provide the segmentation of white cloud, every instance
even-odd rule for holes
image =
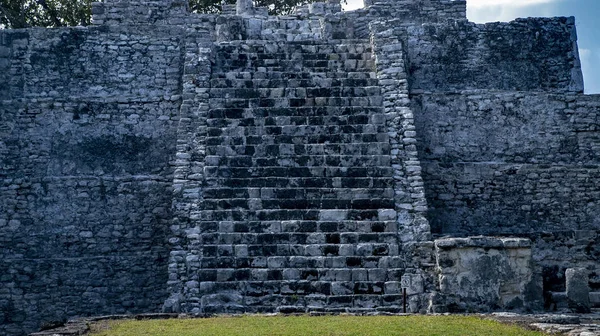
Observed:
[[[364,6],[363,0],[347,0],[347,3],[344,4],[342,1],[342,3],[344,10],[348,11],[349,10],[354,10],[359,8],[363,8]]]
[[[492,1],[488,0],[467,0],[467,16],[470,21],[480,23],[500,21],[510,21],[520,17],[536,16],[540,17],[549,16],[555,16],[554,12],[556,8],[555,4],[564,0],[496,0]]]
[[[503,6],[518,7],[522,7],[543,4],[560,1],[562,0],[492,0],[494,1],[486,0],[467,0],[467,6],[472,8],[493,7]]]

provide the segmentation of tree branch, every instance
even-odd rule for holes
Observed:
[[[44,8],[54,23],[56,27],[58,27],[62,26],[62,24],[58,17],[57,13],[56,13],[55,9],[51,8],[50,7],[46,1],[47,0],[36,0],[37,3]]]
[[[10,10],[6,9],[0,4],[0,14],[4,16],[8,22],[10,28],[21,28],[25,27],[24,22],[18,22],[17,18],[13,14],[12,15]],[[18,24],[21,23],[22,25]]]

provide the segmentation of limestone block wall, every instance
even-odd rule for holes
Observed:
[[[413,98],[426,191],[429,204],[429,217],[433,233],[459,235],[519,235],[531,238],[534,244],[534,259],[543,265],[548,288],[564,287],[563,269],[577,265],[587,265],[597,272],[598,254],[594,248],[599,227],[597,215],[600,210],[598,180],[600,173],[598,162],[598,140],[600,136],[598,125],[599,105],[598,96],[568,95],[507,91],[489,92],[475,91],[458,94],[422,94]]]
[[[413,100],[420,140],[419,146],[422,157],[433,219],[432,224],[435,232],[462,234],[511,234],[544,231],[560,231],[566,228],[580,230],[598,230],[598,187],[594,182],[598,177],[598,96],[538,94],[515,92],[478,92],[455,95],[423,94]],[[481,226],[483,220],[488,224]]]
[[[0,89],[0,334],[17,335],[36,330],[44,322],[63,320],[70,317],[102,314],[157,311],[166,297],[168,224],[171,220],[172,166],[180,100],[182,49],[175,29],[134,29],[115,27],[16,30],[0,32],[2,77]]]
[[[21,61],[27,51],[29,32],[25,31],[4,31],[0,36],[0,61],[1,79],[3,84],[0,88],[0,96],[3,100],[7,100],[13,97],[18,97],[22,95],[24,65]]]
[[[464,90],[503,90],[583,92],[583,80],[576,41],[575,18],[539,18],[519,19],[506,23],[498,23],[476,24],[465,20],[448,23],[428,24],[411,26],[398,34],[406,34],[411,93],[432,92],[454,92]]]
[[[240,15],[190,15],[183,0],[139,2],[108,0],[93,5],[94,27],[0,31],[0,334],[19,334],[37,328],[42,322],[92,314],[158,311],[162,309],[186,312],[399,310],[401,276],[415,280],[410,293],[410,311],[425,311],[430,293],[437,288],[431,233],[458,236],[479,234],[524,236],[533,240],[532,258],[541,265],[547,291],[562,286],[561,273],[565,267],[598,267],[598,249],[599,101],[597,96],[584,96],[573,19],[567,18],[521,20],[481,25],[466,22],[465,1],[428,0],[368,1],[366,8],[344,14],[336,1],[299,7],[291,16],[269,17],[262,8]]]
[[[466,236],[471,235],[520,235],[533,241],[534,259],[543,266],[546,289],[564,286],[563,269],[583,263],[596,270],[597,255],[591,247],[597,235],[598,189],[598,121],[597,97],[581,95],[583,87],[573,18],[517,20],[512,22],[477,25],[464,21],[448,24],[427,24],[406,29],[412,111],[415,115],[419,149],[429,208],[428,217],[434,234]]]

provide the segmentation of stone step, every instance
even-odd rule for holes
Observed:
[[[364,164],[365,168],[360,168],[356,164],[350,168],[338,168],[340,165],[353,160],[366,161],[389,161],[390,155],[326,155],[300,155],[293,153],[288,153],[274,158],[261,158],[255,155],[253,156],[242,155],[234,157],[222,156],[205,156],[205,167],[217,167],[222,166],[235,168],[238,167],[255,167],[257,164],[260,167],[273,167],[277,166],[282,167],[287,165],[297,167],[301,166],[310,168],[321,167],[328,173],[334,173],[345,174],[351,177],[357,177],[362,175],[380,173],[388,173],[392,170],[385,169],[369,164]],[[275,147],[281,144],[276,142]],[[381,167],[387,167],[386,164]]]
[[[284,143],[305,144],[313,142],[316,143],[323,143],[324,141],[335,142],[356,141],[359,137],[349,137],[353,135],[364,135],[367,137],[361,138],[359,142],[366,140],[366,142],[387,142],[389,139],[386,133],[386,128],[384,124],[374,125],[368,123],[369,117],[364,115],[364,118],[347,118],[344,125],[340,120],[335,120],[327,121],[320,125],[316,124],[306,125],[275,125],[274,120],[268,120],[261,125],[256,122],[259,125],[240,126],[234,121],[239,119],[246,120],[245,118],[231,118],[229,123],[237,125],[234,128],[226,129],[210,126],[215,124],[224,125],[222,117],[206,119],[209,127],[209,137],[207,138],[207,145],[219,145],[214,141],[227,141],[227,144],[256,144],[271,140],[270,142],[280,140]],[[301,142],[296,137],[305,137]],[[240,141],[244,141],[244,143],[235,143]],[[315,140],[312,142],[310,137]]]
[[[239,119],[244,118],[245,113],[244,108],[281,108],[290,110],[289,115],[294,115],[293,108],[318,107],[348,108],[367,107],[379,107],[383,105],[383,100],[382,96],[368,96],[364,97],[326,97],[304,98],[258,98],[244,99],[239,97],[227,99],[228,98],[214,98],[210,100],[210,108],[215,109],[226,108],[232,110],[226,113],[233,115],[239,115],[235,118]],[[235,100],[233,104],[231,100]]]
[[[221,123],[228,123],[235,122],[237,126],[249,127],[253,126],[264,127],[280,127],[287,126],[290,131],[309,127],[313,129],[318,126],[326,127],[330,126],[341,127],[348,125],[384,125],[385,121],[382,108],[370,106],[368,104],[358,105],[341,106],[332,104],[324,106],[274,107],[257,107],[250,106],[241,108],[237,107],[220,107],[220,102],[211,106],[212,108],[207,119],[208,124],[216,123],[216,127],[223,127]],[[264,118],[264,120],[256,120],[251,123],[245,123],[241,124],[238,122],[249,118]],[[362,111],[353,114],[350,112],[362,109],[374,114],[366,114]],[[325,98],[331,100],[336,100],[340,98]],[[339,117],[332,113],[340,112]],[[340,113],[345,111],[345,115]],[[281,132],[271,134],[276,135]],[[296,124],[292,123],[295,120]]]
[[[333,117],[329,118],[317,117],[291,117],[287,116],[267,117],[263,120],[255,120],[261,116],[254,116],[250,114],[245,118],[238,118],[226,120],[215,113],[216,118],[207,118],[206,123],[207,139],[220,139],[224,141],[235,142],[244,141],[237,145],[270,144],[278,143],[307,144],[312,142],[309,137],[313,137],[317,143],[322,143],[322,136],[334,136],[338,134],[366,134],[370,137],[374,136],[379,137],[378,141],[386,142],[388,138],[386,125],[382,123],[365,122],[355,118]],[[364,116],[369,120],[380,121],[370,116]],[[307,119],[322,119],[320,124],[318,121]],[[319,132],[328,132],[324,134]]]
[[[239,78],[235,79],[213,78],[210,81],[211,88],[273,88],[278,89],[286,87],[324,87],[328,88],[344,86],[345,87],[362,87],[377,86],[380,82],[376,79],[369,75],[362,78],[331,78],[315,77],[307,79],[256,79]]]
[[[275,151],[282,157],[290,157],[295,154],[300,155],[307,155],[311,156],[320,154],[304,153],[296,153],[295,150],[306,149],[306,147],[294,147],[308,145],[328,143],[343,143],[358,144],[367,142],[372,143],[385,143],[389,135],[381,133],[361,132],[357,130],[353,132],[343,132],[334,128],[328,128],[333,132],[339,132],[339,134],[330,134],[320,135],[319,132],[305,132],[301,130],[289,132],[290,135],[274,136],[267,131],[266,136],[253,136],[250,140],[243,136],[226,137],[209,137],[205,139],[205,145],[209,146],[238,146],[245,145],[249,146],[262,144],[266,146],[272,146],[265,149],[265,153]],[[340,153],[330,160],[343,161],[354,156],[349,154]],[[327,128],[322,130],[322,132],[328,132]],[[305,159],[300,157],[298,163]],[[370,141],[363,141],[366,139]]]
[[[206,196],[203,200],[202,208],[216,210],[243,209],[254,210],[259,209],[263,210],[310,209],[337,209],[370,210],[365,208],[364,202],[357,203],[353,205],[350,199],[345,199],[323,202],[318,196],[318,191],[313,198],[309,197],[305,199],[267,199],[259,198],[237,199],[213,199]],[[393,202],[389,200],[366,203],[372,206],[370,209],[389,208],[394,206]],[[377,204],[377,208],[373,207]]]
[[[335,143],[321,144],[317,143],[293,145],[294,153],[301,155],[386,155],[390,153],[390,148],[389,144],[373,142],[369,143],[359,142],[350,143],[346,142],[344,143]],[[282,156],[279,145],[272,145],[278,147],[273,147],[263,148],[259,145],[219,145],[217,146],[210,146],[206,148],[206,154],[219,156],[242,155],[252,155],[256,157],[277,158]]]
[[[336,166],[334,169],[328,169],[324,167],[288,167],[274,166],[258,167],[258,166],[244,167],[204,166],[204,172],[207,179],[214,177],[247,178],[277,176],[286,176],[290,178],[297,178],[326,177],[331,178],[336,177],[340,177],[341,181],[333,181],[330,183],[339,183],[341,188],[349,182],[362,185],[381,183],[380,179],[387,180],[391,176],[369,176],[365,177],[355,176],[351,177],[333,176],[326,175],[338,170]],[[369,162],[363,163],[363,166],[385,167],[390,165],[390,156],[380,156],[369,159]],[[355,167],[356,164],[347,163],[346,167]]]
[[[325,71],[321,72],[295,71],[291,72],[281,71],[273,71],[272,69],[269,71],[248,71],[226,72],[215,72],[211,74],[211,79],[249,80],[256,79],[277,79],[281,80],[302,79],[330,78],[337,79],[376,79],[378,75],[374,72],[369,70],[367,71]]]
[[[252,159],[242,160],[237,158],[232,159],[227,156],[210,156],[210,162],[206,161],[205,168],[214,167],[247,168],[265,169],[280,168],[286,168],[307,169],[311,170],[312,176],[320,176],[324,174],[331,175],[337,177],[361,177],[358,174],[360,168],[365,169],[369,167],[373,169],[364,173],[374,177],[373,173],[378,172],[388,172],[384,168],[388,166],[391,159],[390,154],[374,155],[342,155],[338,154],[328,155],[294,155],[293,151],[285,151],[281,150],[279,155],[275,155],[272,157],[262,157],[255,155]],[[348,168],[356,168],[350,176],[347,172]],[[281,149],[288,146],[284,146],[276,144]],[[322,168],[320,171],[314,168]],[[273,151],[278,148],[272,148]]]
[[[276,199],[312,199],[315,197],[320,197],[326,193],[337,192],[339,188],[301,188],[294,187],[286,188],[228,188],[224,187],[210,188],[203,188],[203,194],[204,198],[219,199],[233,199],[238,198],[245,199],[258,197],[269,200]],[[340,200],[351,200],[356,201],[351,205],[357,209],[364,208],[372,208],[374,203],[369,200],[374,200],[373,196],[383,197],[388,196],[391,190],[390,188],[380,188],[360,189],[350,188],[345,195],[341,195]],[[369,170],[376,170],[371,168],[354,168],[362,173]],[[350,167],[347,171],[353,170]],[[392,172],[387,168],[388,172]],[[377,201],[378,205],[381,202]]]
[[[216,50],[230,51],[241,50],[245,52],[274,53],[287,53],[291,50],[299,50],[306,53],[363,53],[372,51],[372,46],[369,40],[331,40],[323,41],[315,40],[293,41],[276,41],[254,40],[238,40],[234,41],[220,42],[216,44]]]
[[[290,43],[282,45],[272,44],[266,42],[262,44],[228,45],[219,45],[213,51],[218,55],[222,55],[229,59],[233,55],[255,55],[263,57],[279,58],[284,58],[293,55],[355,55],[372,54],[373,52],[371,45],[360,44],[356,45],[346,45],[324,44],[317,45],[297,44]]]
[[[298,186],[282,187],[255,187],[233,186],[209,186],[203,193],[204,199],[226,199],[228,195],[233,195],[231,198],[245,199],[256,198],[260,195],[261,199],[270,200],[302,199],[312,201],[319,200],[322,207],[331,208],[338,208],[340,203],[336,202],[341,200],[347,209],[372,209],[377,206],[384,208],[392,206],[390,198],[393,196],[393,191],[390,187],[380,188],[362,188],[322,187],[314,186],[306,188],[299,188]],[[337,198],[333,198],[334,194]]]
[[[236,220],[223,222],[208,220],[196,220],[197,227],[189,235],[206,233],[213,234],[218,227],[220,234],[232,236],[220,236],[216,238],[217,242],[211,243],[214,245],[221,245],[219,241],[232,239],[248,241],[244,244],[259,244],[258,241],[262,241],[267,235],[272,234],[278,235],[283,232],[285,234],[280,237],[304,240],[314,236],[324,244],[327,240],[322,238],[330,234],[335,234],[340,235],[340,240],[334,244],[342,244],[341,235],[343,235],[345,240],[359,241],[358,234],[364,234],[386,232],[397,232],[392,230],[392,227],[397,225],[397,221],[381,221],[377,219],[365,220],[336,220],[332,219],[328,221],[324,220],[297,220],[282,222],[263,222],[256,220]],[[355,209],[358,210],[367,210],[374,215],[379,210],[389,211],[393,209],[383,207],[376,209]],[[334,212],[343,211],[355,211],[352,209],[325,209],[325,211],[330,211]],[[260,238],[247,236],[246,234],[264,234]],[[368,236],[364,236],[364,239],[371,239],[372,235]],[[315,232],[325,235],[314,235]],[[315,231],[307,230],[312,227]],[[210,240],[214,241],[215,237],[211,237]],[[313,243],[319,243],[316,241],[310,241]]]
[[[255,268],[232,268],[203,268],[200,272],[201,276],[199,280],[205,282],[216,282],[263,281],[268,281],[281,280],[285,282],[280,284],[283,290],[291,290],[284,287],[291,285],[298,281],[333,281],[339,282],[335,285],[344,285],[346,294],[383,294],[384,283],[392,279],[396,280],[394,274],[389,277],[386,269],[374,267],[368,268],[358,268],[354,270],[346,269],[288,268],[277,268],[273,269]]]
[[[285,143],[303,144],[312,143],[344,143],[348,141],[355,142],[385,142],[389,140],[384,123],[375,124],[368,121],[376,119],[365,115],[361,115],[329,120],[325,119],[321,125],[313,121],[301,121],[302,124],[277,124],[275,118],[268,117],[263,120],[257,120],[249,111],[247,116],[239,117],[227,117],[234,114],[223,114],[223,117],[211,118],[206,119],[206,126],[208,126],[209,137],[214,138],[227,137],[222,140],[231,140],[236,142],[245,141],[244,143],[229,143],[240,145],[245,144],[249,145],[267,142],[271,139],[281,140]],[[351,138],[346,135],[365,134],[363,138],[356,137]],[[300,141],[294,137],[307,137]]]
[[[326,98],[349,97],[366,97],[381,96],[381,88],[378,86],[369,86],[367,87],[337,87],[327,88],[319,87],[297,88],[292,87],[275,90],[268,88],[255,88],[251,89],[245,88],[214,88],[210,90],[210,95],[218,97],[250,99],[265,98],[312,98],[321,97]]]
[[[292,65],[296,66],[313,67],[331,67],[331,69],[339,68],[340,65],[357,64],[367,64],[372,65],[374,60],[371,54],[348,54],[312,55],[283,55],[280,57],[272,57],[268,58],[257,56],[250,54],[234,54],[232,55],[217,55],[216,63],[215,65],[217,69],[225,69],[228,67],[249,67],[253,68],[264,67],[288,66]]]
[[[244,113],[249,113],[249,118],[255,118],[259,117],[272,118],[268,121],[275,121],[277,126],[277,120],[285,119],[289,119],[289,126],[294,122],[313,124],[321,123],[326,124],[332,123],[337,124],[347,124],[347,121],[350,116],[359,116],[364,115],[368,116],[368,124],[385,124],[385,118],[382,107],[372,106],[320,106],[289,108],[290,107],[273,107],[249,108],[249,101],[241,99],[212,99],[211,104],[214,110],[232,108],[240,108],[245,110]],[[220,112],[216,112],[212,117],[220,117]],[[209,120],[211,115],[209,111]]]
[[[363,233],[353,234],[352,242],[357,237],[389,237],[389,243],[377,242],[372,238],[368,238],[367,242],[357,244],[353,243],[331,244],[326,244],[324,239],[331,238],[334,234],[309,232],[295,233],[261,234],[239,232],[235,233],[222,233],[226,236],[241,237],[254,242],[248,243],[234,244],[226,243],[218,245],[209,243],[203,245],[201,259],[205,260],[204,268],[217,268],[218,258],[231,257],[245,258],[262,257],[269,257],[267,261],[271,268],[292,267],[344,267],[338,264],[349,262],[354,263],[354,257],[380,257],[387,256],[398,248],[398,237],[394,237],[394,232]],[[322,238],[323,244],[290,243],[289,239],[305,239],[301,236]],[[220,265],[225,268],[244,266],[237,264],[235,260],[222,260],[228,265]],[[326,260],[314,259],[314,257],[339,257],[344,258]],[[365,266],[377,267],[377,263],[371,260]],[[340,236],[345,235],[350,236],[351,232],[335,234],[338,241]],[[363,266],[358,262],[354,267],[359,267]],[[259,268],[264,265],[255,265]],[[204,234],[205,238],[210,234]],[[288,243],[288,246],[281,246]]]
[[[236,117],[231,119],[264,118],[263,122],[260,120],[250,124],[239,124],[239,126],[253,126],[257,125],[274,126],[285,126],[294,127],[302,125],[313,126],[339,126],[348,125],[354,123],[363,125],[367,124],[372,125],[385,125],[386,120],[381,107],[373,107],[371,106],[361,107],[325,106],[327,107],[267,108],[240,108],[238,107],[214,108],[208,113],[207,120],[227,118],[232,115]],[[224,129],[215,135],[226,134]],[[240,112],[244,115],[239,116]]]
[[[281,177],[259,176],[253,176],[251,177],[207,177],[205,181],[205,186],[209,187],[242,188],[286,188],[291,187],[296,188],[300,187],[311,188],[323,188],[324,191],[320,194],[323,199],[330,199],[339,198],[355,189],[362,188],[388,189],[393,187],[393,182],[391,178],[343,178],[339,183],[330,177],[295,177],[291,182],[289,178]],[[325,192],[327,189],[335,189],[332,191]],[[383,195],[380,197],[391,197],[388,195]],[[341,182],[341,187],[336,185]]]
[[[255,120],[261,117],[261,113],[246,112],[243,117],[226,117],[233,114],[226,113],[220,118],[218,113],[212,115],[217,117],[206,119],[208,135],[213,138],[225,137],[224,140],[240,141],[246,139],[244,143],[249,145],[266,142],[276,137],[286,143],[304,144],[312,142],[329,142],[342,143],[346,141],[356,141],[345,137],[343,141],[325,137],[332,137],[343,134],[365,134],[369,136],[368,142],[387,141],[385,124],[369,122],[373,120],[377,122],[385,117],[364,116],[363,122],[363,115],[355,116],[358,118],[331,117],[331,119],[324,118],[321,125],[317,121],[305,119],[321,117],[307,117],[303,120],[299,117],[294,117],[299,113],[289,114],[292,116],[263,117],[265,120]],[[297,137],[323,136],[322,140],[311,141],[306,139],[300,141]],[[324,135],[318,132],[331,132]],[[291,120],[285,125],[285,119]]]
[[[229,73],[236,76],[239,73],[254,72],[252,79],[280,79],[272,74],[282,73],[286,73],[291,76],[303,72],[311,74],[311,77],[305,79],[316,78],[349,78],[340,73],[345,71],[350,72],[356,72],[368,74],[370,78],[375,71],[375,67],[371,61],[359,61],[355,63],[333,64],[329,64],[326,60],[325,63],[315,63],[310,65],[293,62],[264,65],[260,64],[238,65],[233,65],[223,66],[219,68],[220,73]],[[320,75],[330,73],[330,77]],[[240,79],[248,79],[244,78],[237,77]]]
[[[265,239],[271,239],[270,235],[279,241],[275,244],[286,243],[301,244],[349,244],[356,242],[375,244],[380,243],[394,243],[396,238],[392,235],[397,232],[397,223],[393,221],[380,221],[376,220],[364,221],[341,221],[335,225],[331,222],[325,222],[295,220],[282,223],[273,223],[266,225],[252,221],[230,221],[226,222],[204,221],[197,222],[197,229],[191,234],[205,234],[212,235],[215,229],[219,228],[222,235],[216,238],[212,236],[203,236],[212,242],[205,242],[205,246],[224,244],[221,242],[233,240],[246,244],[265,245]],[[382,208],[378,209],[364,209],[351,211],[362,211],[365,215],[381,209],[391,210],[390,208]],[[332,208],[327,210],[335,211],[352,209],[344,209]],[[335,232],[321,230],[331,230],[332,227],[337,228]],[[377,238],[377,234],[386,234]],[[211,200],[215,202],[219,200]]]
[[[313,297],[310,299],[333,300],[339,300],[341,293],[345,294],[344,298],[350,300],[350,306],[354,297],[369,297],[378,302],[374,307],[382,305],[382,300],[389,300],[388,296],[394,296],[394,299],[401,303],[401,296],[393,294],[384,295],[385,292],[390,293],[399,293],[398,284],[392,282],[399,282],[401,279],[396,280],[396,275],[390,271],[373,267],[364,269],[366,270],[383,272],[385,277],[372,273],[372,277],[383,278],[387,280],[375,281],[347,281],[332,285],[331,281],[319,281],[314,279],[308,280],[284,280],[279,278],[266,280],[254,281],[216,281],[216,270],[212,270],[203,275],[215,279],[214,281],[204,280],[203,288],[222,293],[233,291],[250,296],[245,298],[247,304],[249,304],[248,300],[273,300],[272,295],[279,296],[293,296],[304,301],[304,295],[313,294],[319,294],[334,295],[326,297],[322,296]],[[380,288],[369,290],[368,283],[377,284]],[[340,313],[348,312],[348,306],[343,304],[344,310],[337,312]],[[364,295],[354,295],[354,288],[357,288],[357,292]],[[374,295],[368,295],[369,291],[378,292]],[[246,277],[241,271],[238,275]],[[257,273],[264,272],[261,268]],[[333,307],[342,307],[335,304]],[[221,276],[226,276],[224,271]],[[393,270],[397,273],[401,270]],[[357,274],[362,271],[358,271],[354,274]],[[283,271],[282,268],[277,271]]]
[[[330,52],[308,52],[296,51],[276,53],[264,53],[241,50],[217,50],[216,54],[217,58],[217,62],[234,61],[266,61],[270,60],[274,61],[299,60],[309,61],[310,60],[340,61],[349,60],[367,60],[372,59],[373,55],[371,51],[355,53],[347,52],[338,52],[334,51]]]
[[[259,166],[245,167],[230,167],[218,166],[204,167],[205,176],[207,180],[220,177],[227,177],[243,179],[244,178],[253,178],[275,176],[284,176],[271,174],[288,174],[289,179],[302,178],[339,178],[342,180],[330,182],[334,189],[336,184],[340,184],[338,188],[348,188],[350,183],[363,185],[373,183],[381,183],[375,179],[388,179],[392,177],[388,175],[375,175],[349,176],[345,175],[340,167],[351,167],[356,165],[347,164],[336,167],[291,167],[271,166],[263,167]],[[381,160],[372,160],[379,161],[375,167],[384,168],[386,166],[381,164],[389,161],[390,157],[385,157]],[[290,180],[291,184],[296,180]]]

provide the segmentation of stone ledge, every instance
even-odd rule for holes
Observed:
[[[505,249],[514,248],[527,248],[531,247],[531,240],[524,238],[507,238],[499,237],[477,236],[478,237],[456,238],[444,238],[435,240],[435,246],[440,249],[461,248],[507,248]]]

